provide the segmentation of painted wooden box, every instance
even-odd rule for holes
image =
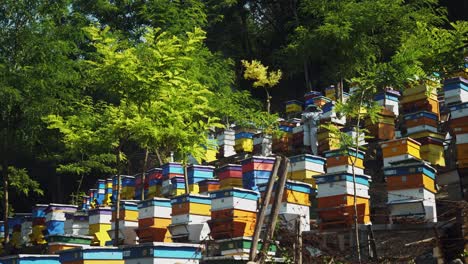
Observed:
[[[435,184],[436,170],[427,164],[423,162],[415,162],[415,163],[396,165],[389,167],[384,168],[384,174],[387,178],[387,190],[396,190],[418,188],[422,187],[435,193]]]
[[[114,247],[92,247],[88,248],[77,248],[61,251],[59,252],[60,260],[60,264],[121,264],[125,264],[123,257],[122,250],[118,248]]]
[[[319,173],[323,173],[325,172],[324,168],[325,164],[325,158],[308,154],[303,154],[295,156],[289,157],[290,162],[290,166],[288,168],[288,173],[310,171]],[[294,179],[294,176],[290,178]]]
[[[214,211],[228,209],[238,209],[246,211],[257,212],[257,202],[260,196],[258,192],[250,190],[238,188],[232,188],[230,189],[221,190],[210,193],[212,210],[210,211]]]
[[[449,111],[450,109],[450,118],[452,119],[456,119],[466,117],[468,116],[468,102],[459,104],[451,106],[450,105]]]
[[[424,111],[414,113],[408,114],[404,116],[404,121],[405,125],[407,128],[411,128],[421,126],[426,126],[437,127],[438,125],[438,116],[432,112]]]
[[[185,194],[179,196],[173,197],[171,200],[172,212],[171,216],[182,214],[210,215],[211,204],[211,200],[210,196],[197,194]]]
[[[164,180],[162,183],[161,194],[166,197],[170,197],[185,194],[185,181],[184,176],[175,176],[170,179]]]
[[[163,180],[167,180],[172,178],[176,176],[183,176],[184,174],[184,169],[181,163],[175,162],[170,162],[162,165],[162,170]]]
[[[223,218],[221,219],[212,219],[208,222],[211,231],[210,236],[216,240],[221,239],[225,239],[239,237],[249,236],[253,236],[255,229],[256,224],[256,220],[252,219],[250,221],[246,221],[241,219],[229,218]]]
[[[401,108],[405,114],[412,113],[420,111],[428,111],[434,113],[439,117],[440,115],[440,111],[439,102],[436,98],[430,97],[432,98],[428,98],[412,102],[406,103],[401,103]]]
[[[49,254],[55,254],[59,251],[68,249],[75,248],[89,247],[92,241],[93,237],[91,236],[68,235],[52,235],[54,236],[49,236],[47,237],[48,251]]]
[[[339,172],[348,170],[348,166],[355,164],[355,168],[364,169],[363,158],[364,160],[364,152],[359,150],[357,151],[353,148],[348,149],[342,149],[329,151],[325,151],[323,154],[327,160],[327,172],[330,173]]]
[[[407,138],[396,139],[379,143],[382,149],[383,157],[384,167],[389,166],[391,163],[409,159],[420,159],[420,143],[411,138],[407,137]]]
[[[199,263],[202,257],[203,245],[198,244],[180,243],[168,243],[155,242],[151,243],[145,243],[140,245],[123,247],[123,257],[125,261],[125,264],[174,264],[178,263],[197,264]]]
[[[45,220],[46,232],[49,235],[60,235],[65,233],[64,229],[65,217],[65,213],[73,213],[77,210],[78,206],[73,205],[61,204],[50,204],[45,210],[46,216],[45,214],[46,222]]]
[[[242,178],[228,178],[220,180],[220,190],[234,188],[234,187],[238,188],[242,188],[243,186],[243,182]]]
[[[166,198],[153,198],[142,201],[139,201],[137,206],[138,208],[138,219],[157,218],[170,218],[172,210],[171,203],[170,199]]]
[[[394,113],[395,117],[399,115],[399,98],[401,95],[398,91],[387,89],[384,91],[379,93],[374,96],[374,100],[377,104],[382,106],[386,108],[388,110]]]
[[[25,254],[21,254],[19,255],[12,255],[8,256],[0,257],[0,263],[5,264],[61,264],[60,260],[58,255],[39,255]]]
[[[248,256],[252,245],[252,237],[238,237],[231,239],[224,239],[216,241],[220,247],[221,255],[226,256],[238,255],[239,256]],[[277,248],[275,243],[271,243],[267,253],[269,255],[273,257],[276,253]],[[258,249],[261,250],[263,245],[262,241],[258,241]]]
[[[192,165],[193,166],[189,166],[187,170],[188,174],[188,178],[189,184],[194,184],[206,179],[210,179],[214,177],[214,167],[212,166]]]
[[[220,183],[219,179],[207,179],[199,182],[198,183],[199,189],[199,193],[201,193],[205,194],[212,191],[219,190],[220,188]]]
[[[120,206],[119,219],[121,220],[137,222],[138,220],[138,208],[137,201],[129,200],[123,200],[120,202]],[[115,206],[113,206],[112,209],[112,217],[111,221],[114,221],[116,218]]]
[[[353,206],[354,202],[354,195],[338,195],[336,196],[323,197],[317,199],[318,202],[317,209],[320,221],[323,222],[341,222],[347,226],[351,226],[354,220],[354,210]],[[356,203],[358,207],[358,222],[362,224],[366,224],[370,223],[370,216],[369,197],[356,197],[357,200]]]
[[[208,239],[210,232],[210,228],[208,224],[208,220],[201,222],[174,224],[169,225],[169,229],[171,237],[174,242],[195,243],[199,243],[204,240]]]
[[[468,80],[465,80],[467,79],[460,77],[455,78],[449,79],[444,81],[444,87],[443,85],[445,102],[447,104],[451,104],[463,102],[467,102],[468,100]]]
[[[285,188],[281,202],[301,205],[305,205],[310,206],[310,198],[312,194],[315,194],[315,188],[310,184],[298,181],[286,180]],[[259,191],[264,195],[265,190],[266,192],[267,185],[259,185]],[[273,192],[270,202],[271,203],[275,200]],[[276,190],[277,186],[277,182],[276,181],[272,190]]]
[[[123,242],[124,245],[133,245],[138,243],[138,237],[136,232],[135,231],[138,227],[138,222],[133,221],[119,220],[119,239],[122,241],[118,243],[120,244]],[[111,229],[107,231],[111,240],[115,240],[115,221],[111,223]],[[107,241],[106,245],[112,245],[112,241]]]
[[[302,107],[303,103],[301,101],[295,100],[285,101],[285,112],[289,114],[290,113],[297,113],[302,112]]]
[[[221,167],[216,170],[216,176],[219,178],[217,179],[223,180],[229,178],[242,178],[242,165],[236,164],[228,164]]]
[[[437,222],[436,209],[435,205],[427,202],[421,199],[410,199],[406,200],[389,202],[388,204],[390,220],[390,223],[395,224],[407,224],[412,222],[416,224],[418,223],[431,222]]]
[[[65,215],[66,219],[64,226],[64,228],[65,234],[78,235],[86,235],[90,232],[88,227],[89,223],[89,218],[87,213],[77,211],[76,213],[72,214],[68,214],[68,213]]]

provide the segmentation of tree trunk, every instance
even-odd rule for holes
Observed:
[[[9,191],[8,193],[9,185],[8,165],[8,161],[5,157],[2,162],[3,186],[4,194],[3,201],[4,215],[3,219],[4,223],[4,242],[6,245],[9,241],[9,226],[8,222],[9,202]]]
[[[189,187],[188,176],[188,172],[187,165],[185,162],[183,165],[184,170],[184,174],[185,190],[185,194],[189,194],[190,192]]]
[[[121,162],[120,158],[121,148],[121,144],[119,144],[119,145],[116,156],[117,174],[117,194],[115,207],[116,213],[115,212],[114,239],[114,243],[113,241],[114,246],[119,246],[119,231],[120,211],[121,190],[121,166],[120,162]]]
[[[145,200],[145,183],[146,177],[147,165],[149,152],[147,147],[145,150],[145,157],[143,165],[142,179],[141,182],[142,186],[141,199],[142,201]]]
[[[267,113],[270,114],[271,100],[270,102],[271,98],[270,93],[269,93],[267,88],[266,87],[264,88],[266,93],[267,99],[266,97],[267,109]]]

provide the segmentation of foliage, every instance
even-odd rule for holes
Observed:
[[[268,72],[268,66],[264,66],[260,61],[254,60],[250,62],[242,59],[242,63],[245,68],[244,74],[244,78],[247,79],[254,80],[253,85],[255,87],[272,87],[278,84],[278,83],[281,78],[282,74],[281,70],[273,71]]]
[[[11,166],[8,167],[9,181],[9,187],[15,192],[20,195],[29,196],[30,193],[34,193],[34,194],[42,196],[44,193],[39,183],[28,175],[28,172],[23,168],[18,168]],[[0,191],[0,197],[3,197],[4,193],[3,191]],[[2,169],[0,166],[0,170]]]

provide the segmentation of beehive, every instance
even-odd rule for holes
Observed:
[[[236,154],[234,147],[235,145],[235,131],[228,129],[227,129],[223,131],[217,136],[218,144],[218,149],[217,158],[228,157]]]
[[[312,91],[305,93],[304,98],[305,102],[304,104],[306,108],[310,105],[314,105],[314,98],[322,95],[322,93],[317,91]]]
[[[120,199],[125,200],[130,200],[134,199],[135,195],[135,176],[121,175],[121,180]],[[118,178],[116,174],[114,177],[113,175],[113,195],[115,201],[117,198],[117,194]]]
[[[205,194],[211,191],[219,190],[220,188],[220,183],[219,179],[207,179],[199,182],[198,183],[199,187],[199,191],[201,194]]]
[[[170,233],[169,235],[168,227],[171,223],[171,215],[172,209],[170,199],[164,198],[152,198],[138,203],[138,229],[136,229],[137,234],[139,238],[139,243],[154,242],[171,242]]]
[[[123,254],[121,249],[114,247],[91,247],[89,248],[77,248],[65,250],[59,252],[61,264],[124,264]]]
[[[205,195],[189,194],[183,194],[185,195],[176,196],[171,199],[172,213],[171,212],[172,222],[169,228],[173,240],[183,242],[199,242],[207,238],[210,231],[207,222],[210,218],[211,198]]]
[[[235,145],[234,147],[236,152],[252,152],[253,150],[253,137],[254,133],[250,131],[242,129],[240,129],[236,131],[235,138]]]
[[[65,214],[68,213],[75,213],[78,207],[74,205],[60,204],[49,204],[45,211],[45,221],[46,231],[48,235],[62,235],[64,234]]]
[[[327,163],[327,173],[345,172],[352,173],[353,171],[353,163],[354,165],[354,172],[357,174],[364,174],[364,152],[360,150],[356,150],[355,148],[349,148],[345,149],[341,149],[323,152],[324,157],[325,156]]]
[[[338,115],[335,110],[336,104],[335,102],[328,102],[321,107],[322,113],[320,116],[320,120],[322,124],[327,122],[331,122],[332,124],[343,125],[346,123],[346,117],[344,116],[338,116]]]
[[[74,248],[82,248],[89,247],[93,238],[93,237],[89,236],[75,235],[70,235],[66,234],[68,235],[57,235],[49,236],[47,237],[48,251],[49,254],[57,254],[58,251]]]
[[[161,194],[161,192],[163,177],[162,169],[158,168],[154,168],[147,171],[147,176],[145,180],[145,186],[147,183],[148,187],[148,189],[147,187],[148,192],[145,196],[146,199],[150,199],[155,197],[159,197]]]
[[[45,229],[46,215],[45,211],[48,206],[49,205],[43,204],[37,204],[33,207],[32,212],[32,231],[29,237],[32,244],[35,245],[45,244],[46,243],[43,232]]]
[[[217,242],[219,246],[220,250],[222,256],[243,256],[248,257],[250,252],[250,248],[252,247],[252,237],[238,237],[231,239],[226,239],[218,240]],[[266,253],[270,256],[275,256],[277,248],[276,244],[272,243]],[[263,245],[262,241],[259,241],[257,247],[260,251]]]
[[[290,100],[285,102],[285,111],[287,114],[292,113],[297,113],[302,112],[302,102],[297,100]]]
[[[199,244],[179,243],[168,243],[155,242],[151,243],[146,243],[141,245],[131,246],[127,246],[123,248],[123,255],[126,264],[172,264],[177,263],[198,264],[202,258],[203,246]]]
[[[396,162],[409,159],[421,159],[420,154],[420,143],[411,138],[407,137],[408,138],[402,138],[383,142],[379,143],[382,149],[383,157],[384,167],[389,166],[392,162]]]
[[[182,164],[180,163],[174,162],[170,162],[162,165],[162,176],[163,180],[166,180],[171,179],[174,177],[184,176],[184,169]]]
[[[275,158],[269,157],[254,156],[252,157],[241,161],[242,167],[242,171],[243,187],[246,189],[251,189],[255,190],[258,184],[266,183],[270,178],[275,160]]]
[[[386,109],[392,112],[395,116],[399,116],[399,98],[401,95],[399,92],[391,89],[385,89],[385,91],[379,93],[374,96],[374,100],[377,104],[382,106]]]
[[[111,228],[108,232],[109,236],[114,240],[115,231],[114,233],[115,226],[115,222],[119,220],[119,230],[121,234],[119,236],[120,239],[123,239],[123,243],[127,245],[132,245],[137,243],[137,238],[136,234],[134,230],[138,227],[138,210],[137,201],[128,201],[122,200],[120,203],[119,219],[116,218],[116,208],[117,207],[113,206],[112,211]]]
[[[184,176],[175,176],[171,178],[163,181],[162,183],[161,194],[166,197],[171,197],[179,195],[185,194],[185,181]]]
[[[468,80],[465,79],[461,77],[459,77],[450,79],[444,81],[444,86],[443,86],[445,102],[447,105],[458,103],[463,103],[468,102]]]
[[[314,176],[319,175],[324,173],[325,159],[321,157],[307,154],[300,155],[289,157],[290,161],[290,165],[288,168],[288,179],[306,182],[312,184],[315,189],[315,185]]]
[[[78,211],[74,213],[69,213],[65,214],[65,218],[66,218],[65,222],[64,227],[65,234],[74,235],[79,235],[84,236],[89,234],[89,221],[87,213]]]
[[[109,207],[100,207],[98,208],[89,210],[88,214],[89,226],[89,235],[94,237],[92,243],[94,245],[105,246],[106,242],[110,241],[110,237],[107,232],[107,231],[111,229],[112,209]]]
[[[12,255],[8,256],[0,257],[0,263],[5,264],[32,264],[30,263],[37,264],[61,264],[60,260],[58,255],[35,255],[25,254],[22,254],[18,255]]]

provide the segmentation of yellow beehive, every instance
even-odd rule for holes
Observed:
[[[437,96],[437,91],[436,89],[432,89],[426,85],[420,85],[408,88],[407,88],[403,90],[403,95],[404,97],[419,94],[423,94],[428,95],[430,91],[430,95],[433,96]],[[436,85],[438,84],[434,83],[432,84]]]
[[[316,187],[314,176],[322,174],[323,173],[307,170],[304,170],[300,171],[288,172],[288,179],[306,182],[307,179],[307,183],[312,184],[315,189]]]
[[[421,145],[420,150],[421,158],[433,164],[441,166],[445,166],[444,150],[443,146],[432,144]]]
[[[207,162],[210,162],[216,160],[216,158],[217,150],[215,149],[207,149],[206,152],[204,160]]]
[[[190,193],[197,194],[199,194],[199,187],[198,183],[194,183],[196,184],[191,184],[189,185],[189,189]]]
[[[383,157],[385,158],[403,155],[408,154],[419,159],[421,158],[420,155],[420,144],[416,141],[411,138],[404,138],[400,139],[397,139],[388,141],[381,143],[381,145],[383,153]]]
[[[311,204],[310,199],[310,195],[306,193],[290,190],[285,190],[283,197],[283,202],[294,203],[294,204],[305,205],[310,206]]]
[[[293,113],[302,112],[302,106],[298,104],[289,104],[287,105],[286,106],[286,113]]]
[[[253,150],[253,139],[247,138],[242,138],[240,139],[236,139],[235,142],[235,150],[238,152],[252,152]]]
[[[228,178],[220,180],[220,189],[224,189],[234,187],[238,187],[242,188],[243,186],[242,178]]]

